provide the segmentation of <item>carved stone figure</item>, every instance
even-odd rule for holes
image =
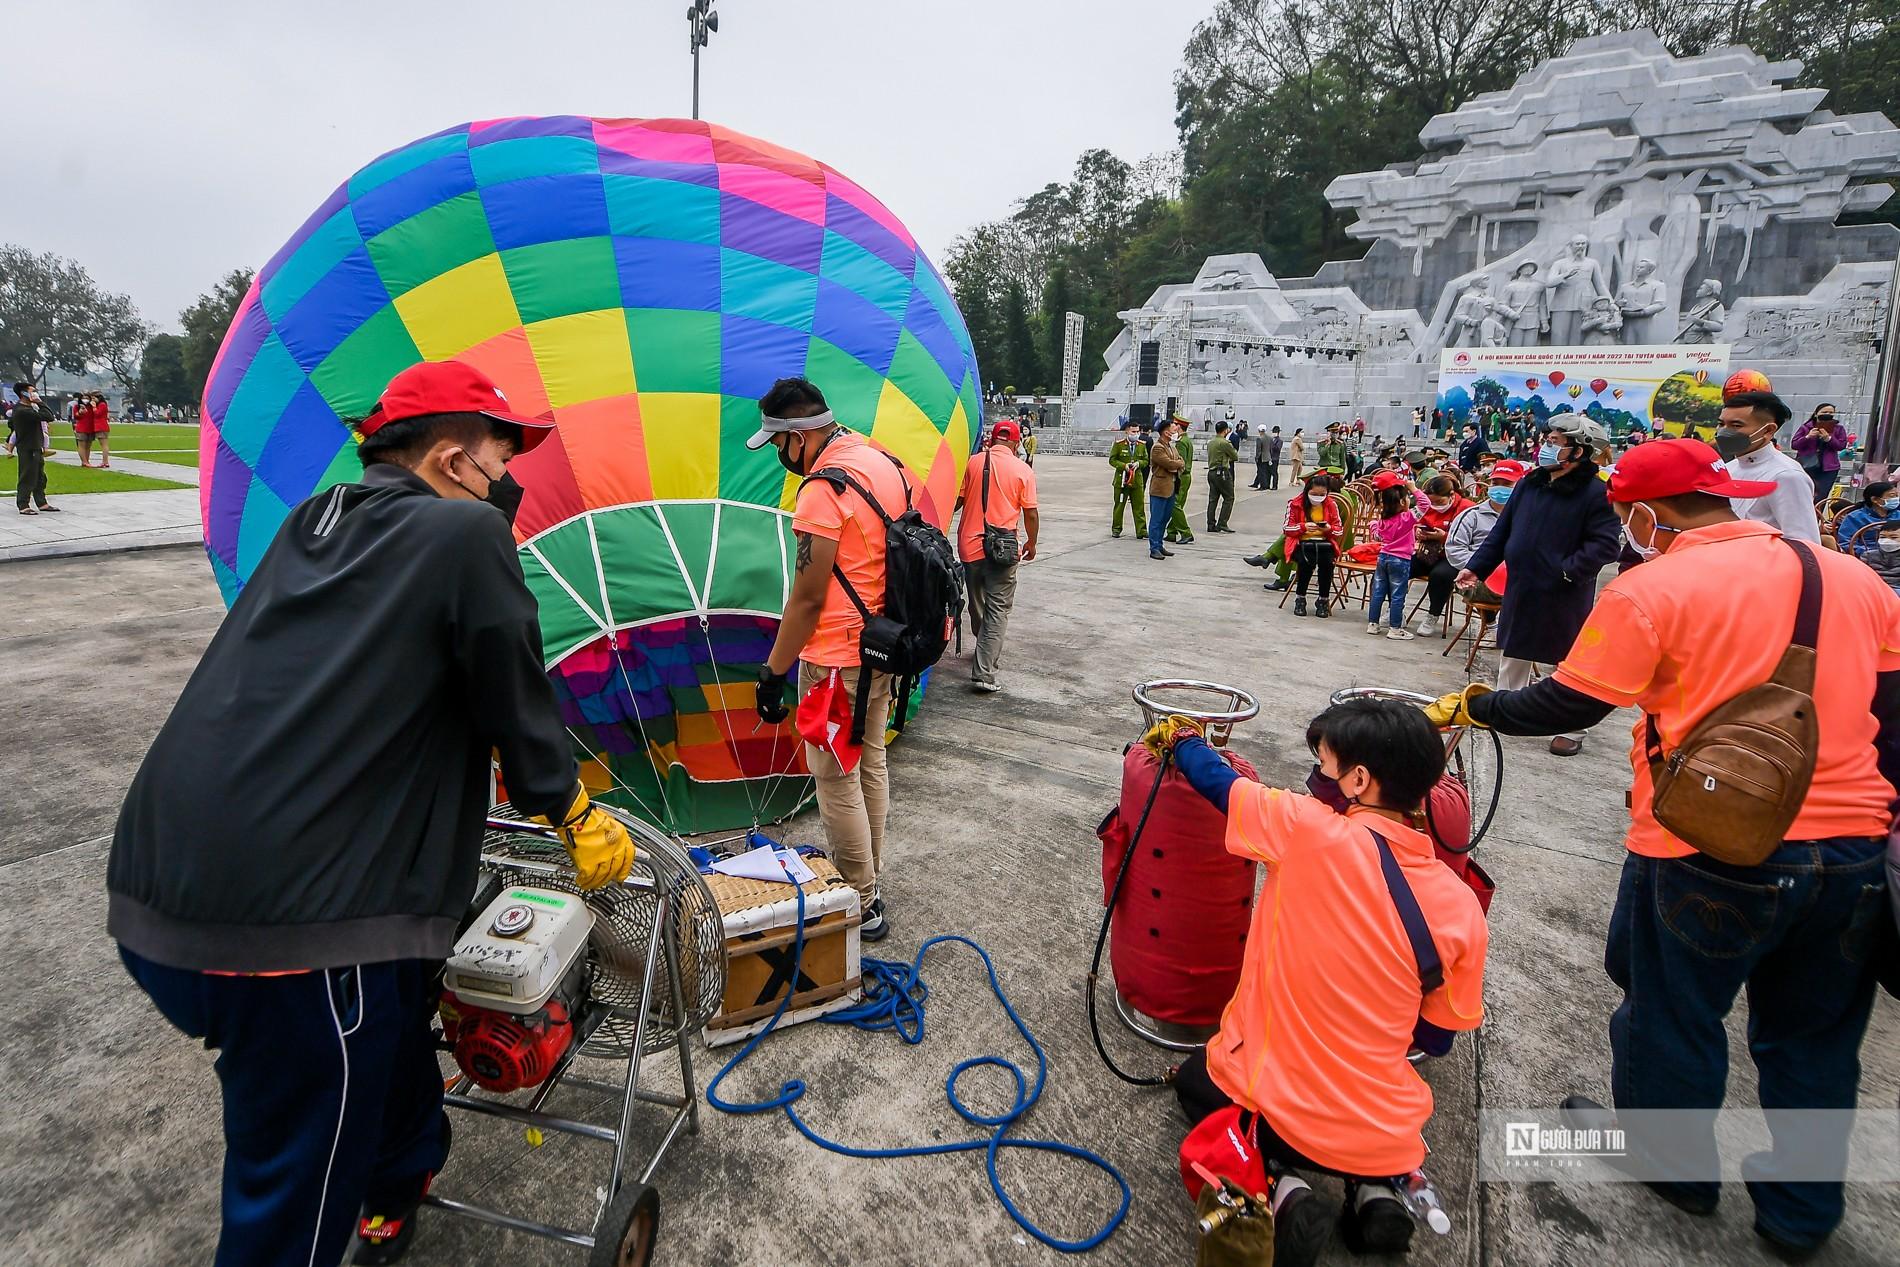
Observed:
[[[1489,293],[1489,276],[1481,274],[1471,280],[1468,288],[1460,297],[1450,319],[1452,335],[1447,346],[1460,347],[1481,346],[1482,322],[1494,305]]]
[[[1600,296],[1594,303],[1592,311],[1582,321],[1582,344],[1586,346],[1614,345],[1618,343],[1618,333],[1625,322],[1614,301],[1608,296]]]
[[[1642,258],[1635,265],[1634,276],[1619,289],[1615,303],[1622,316],[1621,342],[1634,345],[1659,343],[1667,341],[1657,319],[1666,304],[1667,288],[1663,282],[1654,276],[1657,267],[1654,259]]]
[[[1569,240],[1565,253],[1552,263],[1544,284],[1548,298],[1551,343],[1561,347],[1579,343],[1584,315],[1591,310],[1597,297],[1609,295],[1600,264],[1588,254],[1590,241],[1584,234],[1577,234]]]
[[[1513,279],[1504,289],[1502,302],[1508,322],[1508,344],[1515,347],[1536,346],[1540,340],[1540,335],[1550,327],[1545,286],[1536,279],[1538,265],[1532,261],[1524,261],[1517,266]]]
[[[1493,303],[1480,324],[1480,346],[1488,348],[1502,347],[1507,346],[1508,334],[1506,319],[1509,314],[1502,304]]]
[[[1673,341],[1682,344],[1711,344],[1721,336],[1726,320],[1726,309],[1721,302],[1722,284],[1715,279],[1705,279],[1699,286],[1690,308],[1684,316],[1682,327]]]

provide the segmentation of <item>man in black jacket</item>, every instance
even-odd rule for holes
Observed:
[[[513,415],[494,384],[470,366],[448,361],[405,369],[359,427],[362,480],[323,490],[290,513],[216,635],[134,778],[117,826],[108,868],[109,929],[131,974],[176,1027],[219,1052],[226,1151],[219,1265],[339,1261],[361,1209],[399,1243],[366,1244],[364,1262],[406,1247],[416,1203],[448,1152],[441,1075],[430,1032],[436,973],[474,890],[494,751],[514,806],[558,826],[584,888],[620,881],[634,857],[625,828],[587,801],[544,669],[536,606],[519,566],[510,525],[522,491],[504,467],[547,436],[552,423]]]
[[[33,384],[21,382],[14,385],[18,402],[7,419],[18,461],[17,508],[22,515],[34,515],[41,511],[56,512],[58,508],[49,504],[46,493],[47,481],[45,470],[45,428],[54,417],[40,402],[39,394]]]
[[[1622,540],[1619,520],[1609,505],[1594,456],[1609,451],[1608,435],[1591,419],[1565,415],[1552,420],[1550,432],[1538,455],[1538,469],[1519,482],[1496,523],[1453,584],[1465,589],[1503,564],[1509,565],[1499,620],[1500,664],[1497,685],[1500,690],[1522,689],[1538,676],[1547,676],[1571,647],[1593,607],[1597,574],[1617,558]],[[1572,732],[1551,739],[1550,752],[1567,756],[1581,752],[1582,734]]]

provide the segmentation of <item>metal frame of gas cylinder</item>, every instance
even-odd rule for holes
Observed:
[[[640,1069],[650,1015],[656,965],[663,961],[676,1017],[686,1015],[677,949],[671,926],[673,895],[663,890],[652,867],[636,855],[634,870],[622,884],[651,895],[659,903],[646,949],[645,973],[637,1009],[591,1000],[584,1033],[578,1031],[567,1050],[525,1107],[472,1095],[473,1080],[463,1075],[444,1097],[445,1106],[610,1144],[615,1152],[605,1196],[590,1232],[562,1227],[430,1193],[423,1198],[424,1203],[467,1218],[588,1249],[600,1243],[601,1220],[621,1193],[636,1101],[674,1109],[670,1122],[634,1183],[646,1186],[681,1128],[698,1135],[698,1094],[687,1033],[677,1033],[674,1043],[680,1062],[682,1090],[678,1095],[641,1088]],[[613,1083],[571,1074],[569,1068],[596,1027],[609,1016],[634,1022],[634,1033],[623,1082]],[[622,1096],[618,1128],[541,1112],[548,1098],[561,1086]],[[532,881],[537,875],[561,875],[560,865],[484,854],[483,865]],[[553,829],[534,824],[490,817],[486,825],[492,830],[559,840]],[[653,829],[625,814],[615,814],[634,834],[649,834]],[[604,1230],[623,1242],[638,1209],[629,1213],[629,1227]]]

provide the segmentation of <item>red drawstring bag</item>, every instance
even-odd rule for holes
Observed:
[[[1180,1171],[1190,1199],[1197,1199],[1208,1184],[1196,1167],[1237,1184],[1264,1204],[1270,1185],[1264,1162],[1253,1136],[1256,1116],[1232,1104],[1210,1113],[1189,1132],[1180,1145]]]
[[[806,742],[831,754],[846,774],[855,769],[861,757],[863,745],[851,742],[853,709],[839,669],[830,667],[824,680],[807,692],[797,706],[795,721],[797,731]]]

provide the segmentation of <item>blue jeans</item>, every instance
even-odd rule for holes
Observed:
[[[1672,859],[1627,856],[1608,936],[1605,970],[1625,995],[1610,1021],[1613,1095],[1617,1109],[1708,1110],[1705,1129],[1674,1115],[1666,1133],[1646,1133],[1625,1124],[1632,1145],[1681,1173],[1714,1174],[1717,1161],[1713,1114],[1723,1103],[1729,1063],[1724,1018],[1745,986],[1749,1005],[1748,1040],[1764,1109],[1853,1109],[1861,1073],[1858,1053],[1872,1007],[1875,982],[1870,954],[1881,919],[1890,919],[1882,838],[1788,841],[1756,868],[1733,867],[1701,855]],[[1839,1224],[1843,1209],[1842,1183],[1776,1181],[1781,1155],[1795,1151],[1847,1163],[1847,1131],[1794,1124],[1769,1115],[1775,1151],[1750,1157],[1742,1168],[1759,1222],[1794,1244],[1817,1244]],[[1713,1197],[1719,1185],[1705,1180],[1677,1184],[1684,1192]]]
[[[445,1158],[442,1078],[430,1028],[437,996],[436,965],[413,959],[273,977],[218,976],[160,965],[120,948],[126,968],[169,1022],[219,1054],[214,1066],[221,1085],[225,1150],[217,1267],[339,1261],[352,1242],[365,1198],[388,1210],[420,1196],[424,1174],[439,1169]]]
[[[1175,499],[1173,495],[1161,496],[1149,495],[1148,534],[1151,553],[1158,553],[1163,548],[1163,535],[1172,512],[1173,503]]]
[[[1410,558],[1380,554],[1373,579],[1369,607],[1369,619],[1371,623],[1378,623],[1382,602],[1390,602],[1389,625],[1396,630],[1404,624],[1404,605],[1411,575]]]

